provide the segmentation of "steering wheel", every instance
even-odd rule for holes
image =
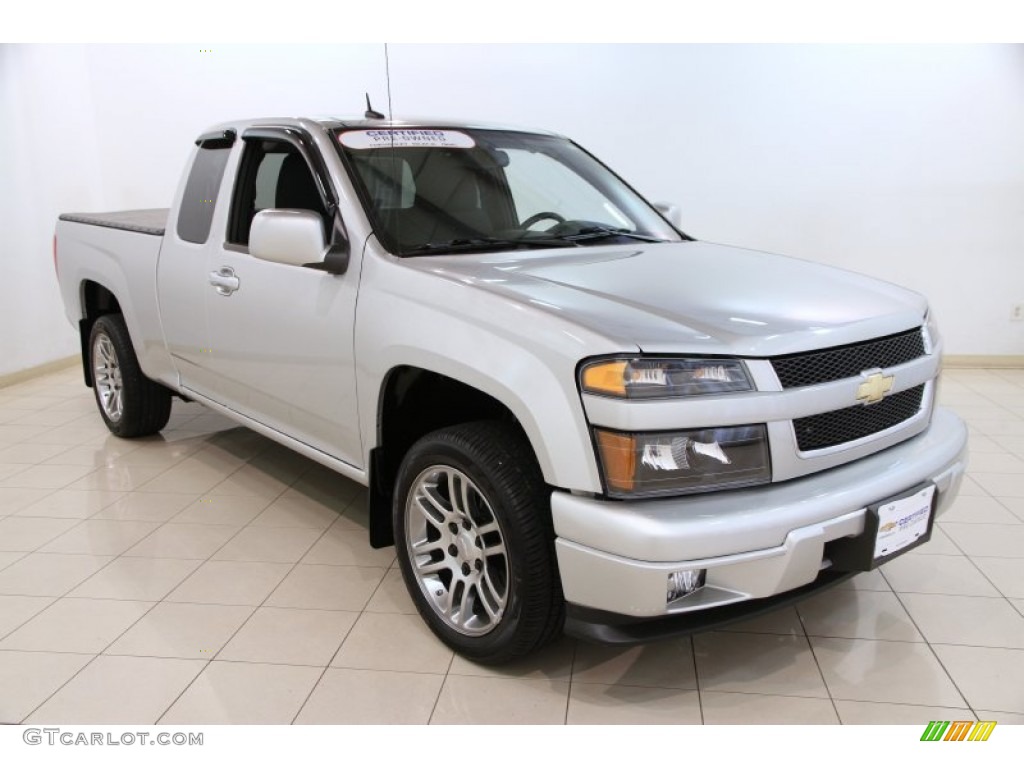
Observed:
[[[530,216],[520,224],[523,229],[529,229],[530,227],[538,222],[548,219],[554,220],[558,224],[564,223],[566,220],[564,217],[557,213],[549,211],[542,211]]]

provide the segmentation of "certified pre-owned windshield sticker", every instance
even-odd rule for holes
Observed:
[[[383,129],[381,130],[366,130],[348,131],[340,134],[339,139],[342,145],[351,149],[368,149],[394,147],[399,148],[418,146],[436,148],[473,148],[475,143],[472,137],[460,131],[432,129]]]

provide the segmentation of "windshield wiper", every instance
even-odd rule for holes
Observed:
[[[576,243],[559,238],[552,238],[506,239],[500,238],[483,237],[479,238],[459,238],[444,242],[432,243],[427,243],[404,252],[402,255],[419,255],[435,253],[452,253],[464,251],[504,250],[511,250],[523,248],[549,248],[558,247],[562,248]]]
[[[559,236],[564,240],[577,243],[587,241],[616,237],[621,237],[648,242],[660,243],[668,242],[663,239],[647,235],[640,234],[627,229],[598,226],[591,226],[582,229],[575,233]]]

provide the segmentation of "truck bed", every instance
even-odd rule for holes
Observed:
[[[164,209],[149,209],[118,211],[102,213],[66,213],[59,216],[60,220],[102,227],[129,231],[158,236],[164,236],[169,209]]]

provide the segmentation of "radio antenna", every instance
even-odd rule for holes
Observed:
[[[388,117],[389,121],[393,121],[392,98],[391,94],[390,71],[389,59],[388,44],[384,43],[385,60],[386,70],[387,95],[388,105]]]

